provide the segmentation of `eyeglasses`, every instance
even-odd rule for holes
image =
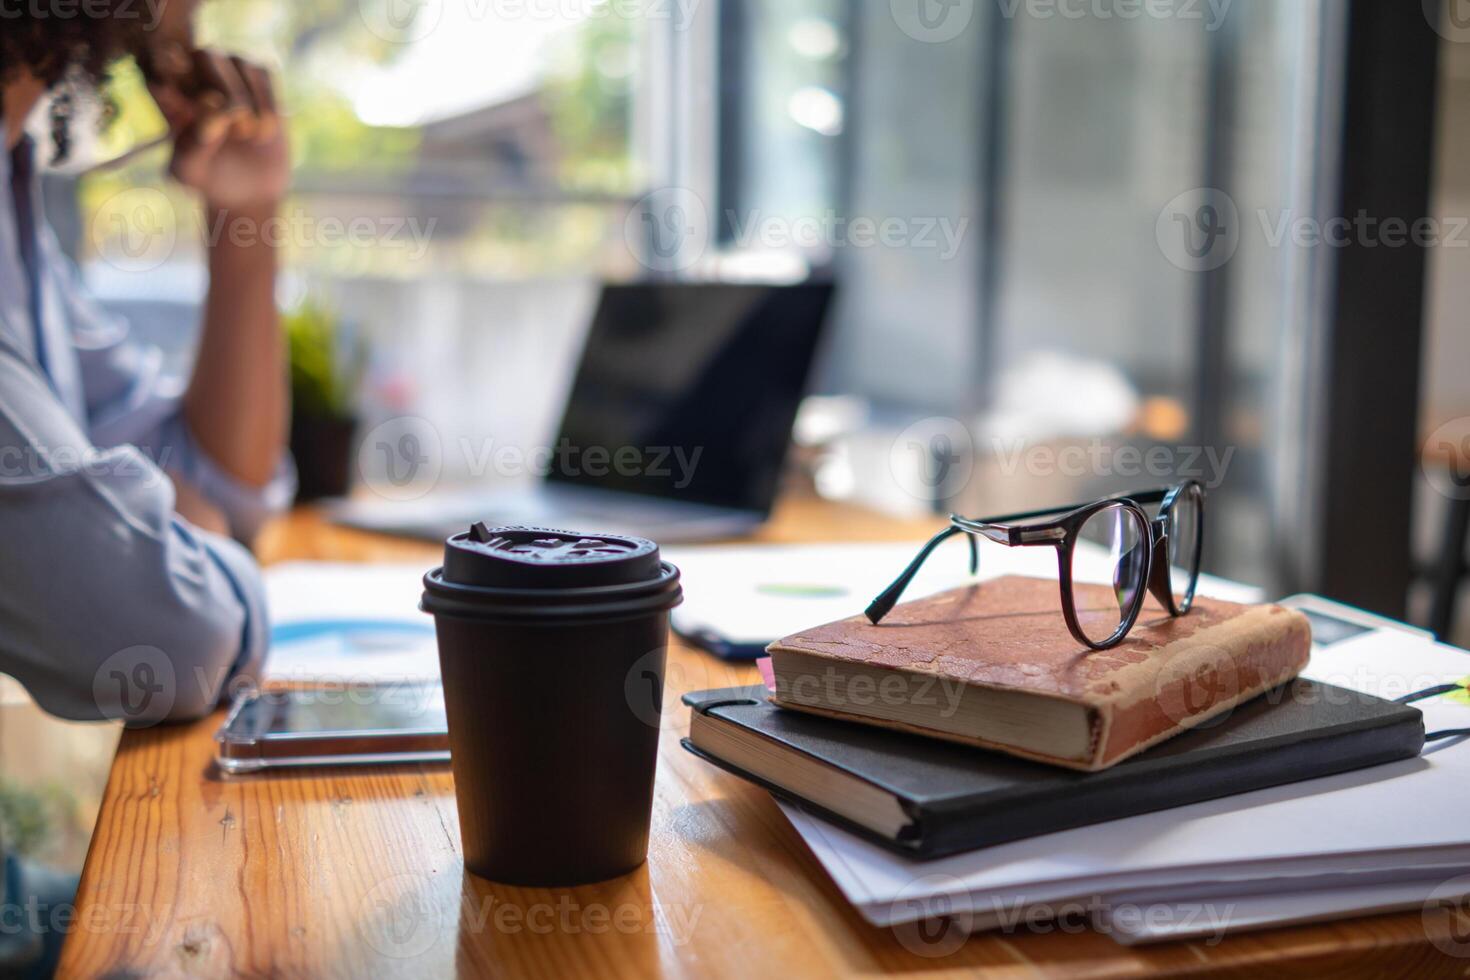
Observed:
[[[876,625],[889,613],[930,554],[953,535],[965,533],[969,544],[971,573],[978,571],[977,536],[1008,546],[1045,546],[1057,548],[1060,592],[1065,621],[1074,638],[1097,651],[1115,646],[1130,632],[1142,610],[1146,593],[1152,593],[1172,617],[1187,615],[1192,605],[1199,575],[1204,525],[1204,488],[1191,479],[1173,487],[1115,496],[1089,503],[976,520],[951,514],[949,527],[933,537],[899,577],[867,607],[866,617]],[[1073,586],[1073,559],[1079,541],[1090,541],[1105,551],[1111,572],[1111,598],[1100,600],[1089,594],[1080,607]],[[1157,517],[1150,519],[1143,505],[1159,504]]]

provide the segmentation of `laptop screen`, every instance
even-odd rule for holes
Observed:
[[[653,283],[605,286],[593,321],[551,459],[549,480],[766,513],[774,501],[793,422],[806,385],[832,291],[831,284],[813,283],[785,286],[747,284]]]

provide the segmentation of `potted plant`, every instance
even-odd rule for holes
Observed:
[[[358,422],[356,403],[366,359],[361,345],[348,339],[340,317],[323,303],[309,296],[282,317],[288,343],[292,405],[290,446],[298,472],[297,502],[345,495],[349,488],[354,435]]]

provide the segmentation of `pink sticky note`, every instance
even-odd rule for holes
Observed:
[[[757,659],[755,663],[765,685],[771,692],[775,693],[776,685],[770,656],[768,656]]]

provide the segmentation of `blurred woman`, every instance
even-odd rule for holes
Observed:
[[[259,227],[275,215],[288,184],[288,153],[270,78],[262,68],[221,52],[195,50],[189,27],[195,1],[48,3],[11,4],[0,16],[0,122],[5,152],[0,155],[0,550],[0,670],[17,678],[46,710],[73,719],[119,718],[134,724],[197,717],[210,711],[234,680],[249,680],[260,668],[267,636],[260,572],[247,546],[267,516],[290,501],[294,477],[284,447],[288,411],[283,346],[274,300],[277,255]],[[63,158],[74,150],[76,109],[98,95],[109,63],[124,55],[137,58],[171,132],[171,177],[198,194],[208,228],[232,229],[207,243],[209,282],[196,365],[187,379],[164,373],[160,353],[129,340],[127,325],[90,301],[44,220],[37,179],[38,160]],[[46,974],[59,935],[0,929],[0,971],[10,975],[22,967]],[[27,881],[19,864],[8,861],[6,910],[56,886]],[[27,121],[42,111],[46,140],[27,137]]]

